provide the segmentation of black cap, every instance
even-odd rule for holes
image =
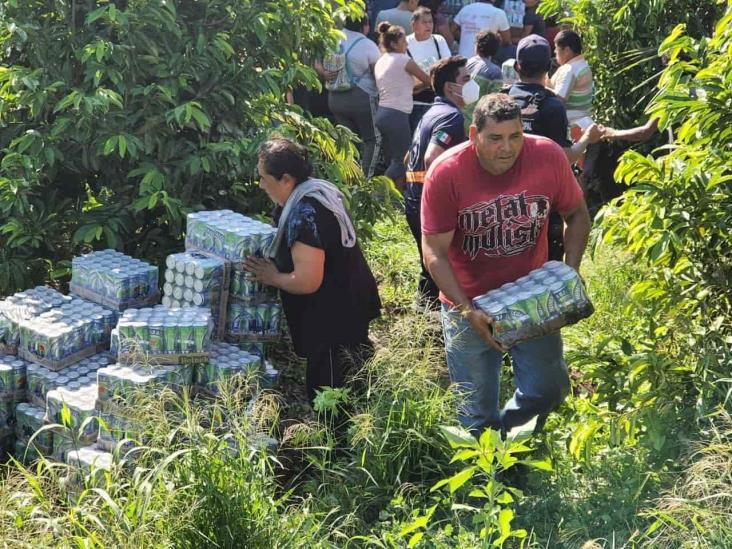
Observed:
[[[549,68],[551,61],[551,48],[549,43],[544,37],[534,34],[532,34],[521,39],[518,44],[516,54],[516,59],[519,65],[527,65],[529,64]]]

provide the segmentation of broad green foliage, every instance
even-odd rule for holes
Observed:
[[[644,109],[654,90],[654,85],[662,66],[656,51],[659,44],[678,23],[685,23],[691,36],[697,37],[709,35],[719,15],[718,0],[695,1],[691,0],[542,0],[541,8],[544,13],[569,14],[564,21],[573,25],[583,38],[583,53],[592,67],[595,85],[594,109],[598,120],[617,128],[631,127],[641,122]]]
[[[334,19],[358,9],[358,4],[335,1],[204,0],[199,2],[153,0],[62,2],[4,2],[0,12],[0,144],[4,156],[0,165],[0,294],[48,278],[65,276],[69,258],[83,246],[112,247],[149,259],[158,259],[179,245],[188,210],[228,207],[255,214],[269,208],[266,197],[256,187],[256,148],[272,129],[304,141],[314,154],[317,173],[344,187],[363,229],[387,208],[370,197],[376,189],[389,196],[379,179],[365,187],[349,132],[321,120],[312,120],[284,104],[285,93],[298,85],[319,85],[307,59],[318,57],[338,38]]]
[[[732,240],[729,233],[732,220],[732,150],[729,145],[732,134],[732,7],[730,3],[712,38],[695,41],[679,26],[661,46],[660,53],[668,56],[670,61],[659,82],[659,95],[649,107],[650,115],[659,118],[661,127],[673,127],[677,140],[676,146],[657,157],[630,152],[624,156],[615,175],[633,187],[603,213],[603,240],[620,243],[652,267],[651,276],[634,286],[634,292],[655,313],[648,319],[655,335],[684,344],[700,356],[691,366],[695,368],[694,384],[702,391],[718,392],[721,398],[729,388],[716,378],[730,358],[728,348],[732,340],[731,312]],[[672,364],[661,369],[673,373]]]

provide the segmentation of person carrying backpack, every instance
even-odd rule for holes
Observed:
[[[576,162],[584,153],[588,145],[599,141],[603,135],[597,125],[593,124],[587,128],[575,144],[570,141],[566,110],[561,100],[550,90],[544,86],[551,63],[551,47],[546,39],[537,35],[529,35],[521,40],[517,47],[515,69],[520,79],[503,91],[513,98],[520,107],[522,124],[524,133],[542,136],[550,139],[562,147],[570,163]],[[550,215],[548,235],[549,241],[549,259],[562,261],[564,256],[564,247],[563,242],[564,224],[561,217],[555,212]]]
[[[379,48],[365,36],[369,31],[368,17],[360,19],[348,19],[343,30],[346,38],[340,45],[339,52],[324,61],[324,65],[326,82],[325,86],[328,91],[328,105],[335,118],[336,122],[348,128],[358,135],[361,140],[361,159],[363,171],[368,177],[372,176],[377,158],[380,139],[375,124],[375,115],[378,104],[378,93],[373,74],[374,67],[380,56]]]

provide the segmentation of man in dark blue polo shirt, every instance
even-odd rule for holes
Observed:
[[[588,145],[599,141],[602,135],[598,127],[593,123],[583,133],[580,139],[575,144],[570,141],[566,109],[561,100],[549,89],[544,86],[551,63],[551,47],[546,39],[537,35],[530,35],[521,39],[517,47],[515,68],[520,79],[505,91],[518,103],[522,110],[522,124],[525,133],[547,137],[562,147],[570,163],[574,163],[582,157]],[[564,254],[563,240],[564,224],[558,213],[552,212],[549,223],[549,259],[562,261]]]
[[[466,140],[462,110],[464,104],[461,93],[462,87],[470,78],[466,65],[467,60],[461,56],[454,56],[442,60],[435,64],[430,71],[432,87],[437,96],[432,107],[425,113],[414,132],[412,144],[407,156],[406,186],[404,194],[406,218],[417,245],[420,257],[421,271],[418,287],[418,307],[422,309],[439,310],[438,295],[439,291],[426,269],[422,260],[420,207],[424,177],[431,163],[445,150]]]

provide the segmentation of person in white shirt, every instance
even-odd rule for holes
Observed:
[[[450,57],[451,53],[445,38],[439,35],[433,34],[433,19],[432,12],[426,7],[419,7],[413,12],[412,23],[413,33],[407,36],[408,54],[425,73],[429,73],[431,67],[436,64],[439,60]],[[413,98],[414,106],[409,120],[412,133],[423,115],[431,106],[435,97],[434,91],[428,86],[416,81]]]
[[[383,22],[388,22],[393,25],[399,26],[407,31],[411,31],[412,12],[418,7],[418,0],[401,0],[398,6],[394,8],[380,11],[377,15],[375,24],[378,29],[379,24]]]
[[[384,53],[377,62],[374,69],[377,87],[379,91],[379,105],[376,117],[376,125],[382,135],[385,155],[389,165],[385,173],[386,176],[391,178],[400,190],[403,185],[406,171],[404,160],[411,141],[411,133],[409,125],[409,116],[413,107],[414,76],[421,82],[429,85],[430,81],[429,77],[407,54],[407,44],[406,35],[403,28],[384,22],[378,26],[379,42]]]
[[[342,42],[342,48],[346,55],[346,61],[353,85],[348,91],[328,91],[328,107],[333,114],[337,123],[347,127],[361,138],[361,161],[363,170],[367,177],[372,176],[378,155],[377,144],[377,132],[374,121],[378,99],[378,92],[373,74],[374,67],[381,54],[377,46],[365,36],[369,33],[368,18],[346,20],[343,31],[347,39]]]
[[[473,57],[476,35],[483,30],[487,30],[499,36],[503,44],[511,44],[510,28],[506,14],[503,10],[497,8],[488,0],[481,0],[477,2],[466,5],[460,10],[453,20],[455,34],[459,33],[459,54],[467,58]]]

